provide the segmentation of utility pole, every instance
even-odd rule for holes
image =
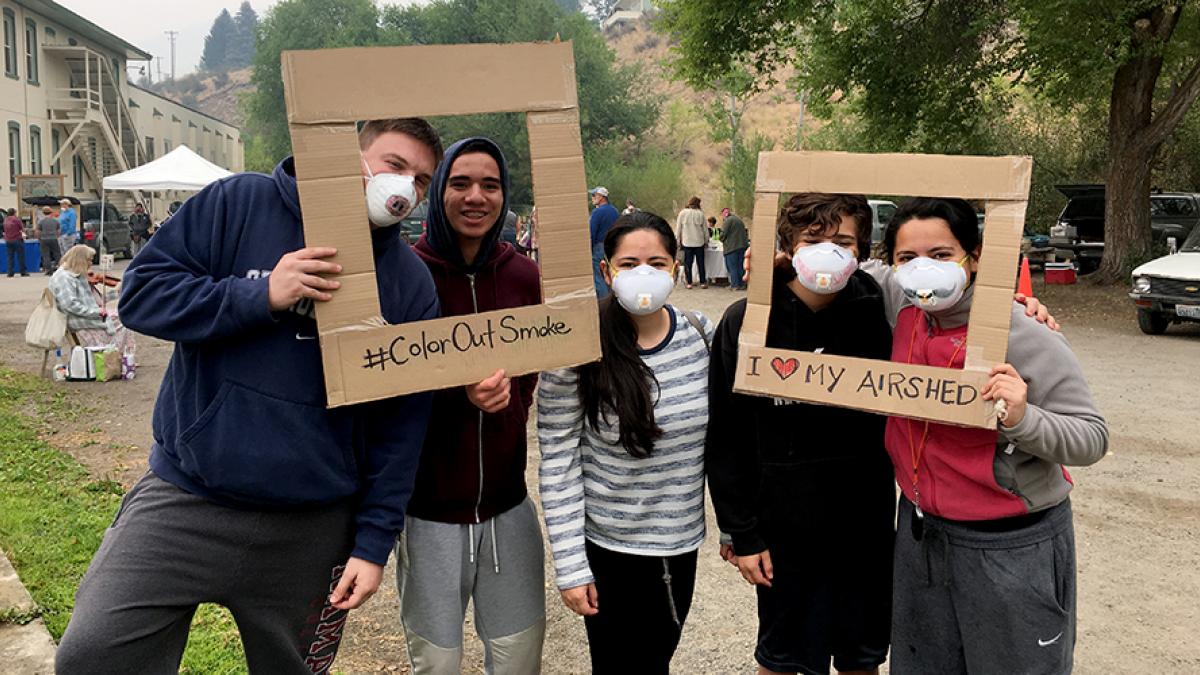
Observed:
[[[797,150],[804,150],[804,142],[806,118],[806,112],[808,92],[805,90],[800,90],[798,94],[799,112],[798,117],[797,140]]]
[[[172,82],[175,78],[176,70],[175,66],[176,62],[176,39],[179,32],[174,30],[163,31],[168,37],[170,44],[170,49],[171,67],[170,69]]]
[[[158,55],[155,59],[157,66],[157,82],[161,83],[163,78],[162,73],[162,63],[163,57]]]

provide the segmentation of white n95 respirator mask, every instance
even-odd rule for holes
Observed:
[[[414,180],[412,176],[389,173],[373,174],[364,161],[369,178],[365,189],[369,221],[378,227],[388,227],[398,223],[411,212],[417,202],[417,194]]]
[[[968,284],[967,273],[963,265],[967,257],[959,261],[940,261],[925,257],[918,257],[895,267],[896,280],[910,303],[926,312],[935,313],[941,312],[953,307],[962,297]]]
[[[824,295],[837,293],[845,288],[854,272],[858,269],[858,261],[852,252],[841,246],[828,242],[814,244],[800,247],[793,256],[792,262],[797,275],[797,281],[805,288],[815,293]]]
[[[612,290],[619,303],[626,311],[636,315],[646,315],[657,311],[663,307],[675,284],[672,274],[664,270],[657,269],[648,265],[640,265],[634,268],[623,270],[614,270],[612,281]]]

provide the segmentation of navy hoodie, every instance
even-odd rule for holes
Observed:
[[[218,181],[189,199],[140,252],[125,274],[120,306],[122,322],[132,330],[176,343],[154,410],[150,467],[159,477],[216,503],[239,508],[284,509],[358,500],[354,556],[383,565],[403,524],[431,408],[431,394],[420,394],[327,410],[320,351],[311,301],[303,300],[286,312],[271,313],[268,302],[268,276],[283,254],[305,247],[292,158],[287,158],[270,175],[243,173]],[[392,324],[435,318],[439,309],[429,271],[392,227],[372,231],[382,315]]]
[[[416,243],[416,251],[432,272],[444,315],[452,316],[541,303],[540,274],[536,264],[499,239],[507,211],[508,180],[505,161],[499,148],[488,139],[468,138],[449,147],[429,189],[429,215],[427,233]],[[494,413],[484,413],[469,401],[463,386],[436,392],[433,413],[410,509],[412,516],[432,521],[465,524],[483,522],[520,504],[526,497],[526,425],[537,379],[536,373],[512,379],[509,406]],[[499,164],[505,199],[496,222],[486,236],[473,263],[467,265],[445,212],[444,193],[453,163],[466,150],[488,152]]]

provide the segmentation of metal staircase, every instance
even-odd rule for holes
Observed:
[[[76,155],[80,157],[96,197],[100,197],[101,178],[139,166],[147,161],[147,154],[142,139],[134,125],[118,76],[107,56],[83,46],[46,44],[42,47],[46,56],[62,58],[69,75],[68,87],[48,90],[47,105],[50,122],[65,132],[65,138],[58,152],[49,164]],[[131,199],[142,200],[141,193],[133,193]],[[114,195],[118,204],[130,200]]]

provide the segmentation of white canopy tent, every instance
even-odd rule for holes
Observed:
[[[100,245],[104,243],[105,190],[133,190],[156,191],[178,190],[183,191],[198,191],[214,181],[230,176],[231,172],[206,160],[185,145],[180,145],[162,157],[127,171],[103,178],[102,183],[100,217]]]

